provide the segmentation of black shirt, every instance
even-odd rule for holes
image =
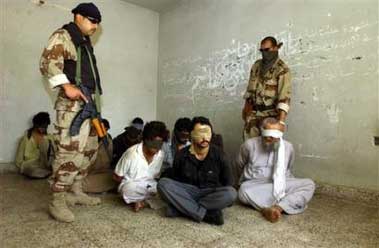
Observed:
[[[115,167],[119,160],[127,149],[136,144],[141,142],[142,138],[141,135],[141,131],[136,128],[132,126],[125,128],[124,132],[113,139],[113,151],[112,168],[116,168]]]
[[[203,161],[198,160],[194,155],[190,153],[189,148],[191,147],[187,147],[178,152],[175,158],[170,176],[173,179],[180,182],[193,185],[202,188],[208,188],[224,186],[231,186],[233,182],[232,179],[231,170],[223,152],[217,147],[211,144],[209,151],[206,157]]]

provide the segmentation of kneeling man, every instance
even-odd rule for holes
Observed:
[[[157,121],[152,121],[145,125],[142,135],[143,141],[129,148],[120,159],[116,166],[114,173],[114,179],[120,183],[118,190],[127,204],[133,203],[133,207],[136,212],[145,207],[145,201],[153,196],[157,194],[157,182],[155,179],[159,177],[164,155],[161,149],[164,141],[167,141],[168,135],[168,131],[164,123]]]
[[[239,198],[241,202],[252,206],[260,211],[266,219],[272,222],[277,222],[280,218],[282,213],[291,214],[298,214],[303,212],[306,208],[313,195],[315,189],[315,185],[313,181],[309,179],[300,179],[296,178],[291,174],[294,158],[294,150],[292,144],[282,139],[283,134],[281,130],[281,124],[274,118],[266,118],[263,122],[261,136],[249,139],[241,146],[240,153],[237,160],[237,164],[243,171],[241,178],[242,183],[239,190]]]
[[[212,127],[208,119],[204,117],[196,117],[192,120],[191,131],[191,138],[192,144],[188,147],[184,148],[177,153],[173,165],[169,178],[161,178],[158,184],[158,190],[161,196],[168,204],[166,215],[168,217],[175,217],[181,215],[187,216],[198,222],[203,221],[210,224],[221,225],[224,223],[222,210],[227,207],[232,205],[237,196],[236,190],[232,186],[232,177],[230,168],[222,152],[215,146],[211,144],[212,132]]]

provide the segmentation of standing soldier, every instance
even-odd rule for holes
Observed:
[[[56,158],[53,164],[53,174],[49,180],[52,192],[52,199],[49,204],[49,212],[56,220],[64,222],[73,222],[75,218],[68,206],[77,204],[90,205],[96,205],[100,203],[100,199],[86,195],[82,190],[82,180],[86,176],[88,168],[96,158],[98,146],[98,138],[89,118],[83,122],[78,135],[70,135],[70,127],[73,120],[89,100],[78,87],[81,84],[92,92],[91,98],[94,95],[99,96],[101,92],[100,80],[92,45],[89,37],[95,33],[101,20],[101,15],[97,7],[92,3],[82,3],[72,10],[75,20],[55,31],[50,38],[47,46],[44,50],[40,62],[40,71],[48,80],[52,88],[59,88],[59,93],[55,104],[56,116],[56,133],[57,151]],[[100,97],[96,97],[97,103]]]
[[[291,78],[290,71],[286,64],[278,57],[278,51],[282,45],[282,43],[278,43],[274,37],[266,37],[261,42],[260,52],[262,53],[262,59],[256,61],[251,69],[249,83],[246,91],[244,95],[245,103],[242,113],[242,117],[245,122],[244,133],[244,139],[260,136],[260,132],[259,128],[262,120],[267,117],[272,117],[277,118],[280,122],[283,133],[286,125],[285,121],[290,107],[289,107],[291,95]]]

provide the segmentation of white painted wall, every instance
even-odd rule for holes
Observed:
[[[378,105],[378,0],[372,0],[221,0],[184,0],[179,8],[160,15],[158,113],[158,117],[172,125],[178,117],[200,115],[208,116],[214,124],[216,131],[223,134],[227,152],[233,157],[237,154],[242,138],[242,128],[241,111],[243,104],[242,95],[246,88],[251,65],[259,57],[258,46],[263,37],[273,35],[284,43],[280,55],[293,71],[293,100],[288,122],[289,127],[286,138],[294,144],[296,151],[295,173],[299,176],[310,177],[320,182],[373,189],[379,189],[379,147],[373,146],[373,135],[379,135]]]
[[[54,95],[47,87],[39,72],[39,59],[43,48],[47,43],[48,38],[55,29],[72,20],[71,9],[83,1],[57,0],[49,0],[41,6],[37,6],[32,0],[0,0],[0,16],[1,20],[0,43],[0,163],[5,163],[13,161],[18,139],[31,124],[31,117],[39,111],[48,111],[54,121],[55,115],[53,109]],[[120,0],[109,0],[107,1],[93,1],[99,8],[103,17],[101,28],[93,39],[94,47],[104,91],[103,101],[103,116],[111,121],[111,134],[116,135],[137,115],[147,120],[156,119],[158,37],[159,17],[157,13],[128,3]]]
[[[104,116],[111,120],[111,134],[117,134],[136,114],[148,120],[155,119],[157,108],[158,117],[172,127],[175,120],[182,116],[204,115],[210,117],[217,131],[223,134],[227,151],[233,157],[237,152],[241,142],[242,122],[240,115],[243,102],[241,96],[246,87],[250,66],[259,56],[257,45],[265,35],[274,35],[285,44],[280,55],[289,65],[293,73],[293,101],[288,123],[289,129],[286,138],[294,144],[297,152],[295,171],[298,176],[306,176],[322,182],[373,189],[379,189],[379,149],[372,144],[372,137],[379,134],[378,39],[378,1],[371,0],[182,0],[179,7],[161,15],[118,0],[96,1],[104,17],[101,31],[95,38],[95,50],[104,87],[103,108]],[[49,35],[58,27],[71,20],[70,10],[80,1],[50,0],[40,7],[27,0],[0,0],[0,163],[13,161],[16,144],[16,140],[29,125],[31,116],[38,111],[46,110],[53,114],[53,96],[43,83],[38,70],[39,57]],[[159,24],[159,83],[157,88],[158,26]]]

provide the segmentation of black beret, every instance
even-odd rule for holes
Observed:
[[[81,3],[71,11],[74,14],[79,14],[85,17],[89,17],[92,22],[100,23],[101,21],[101,15],[99,10],[96,6],[96,5],[91,2],[92,3]]]

